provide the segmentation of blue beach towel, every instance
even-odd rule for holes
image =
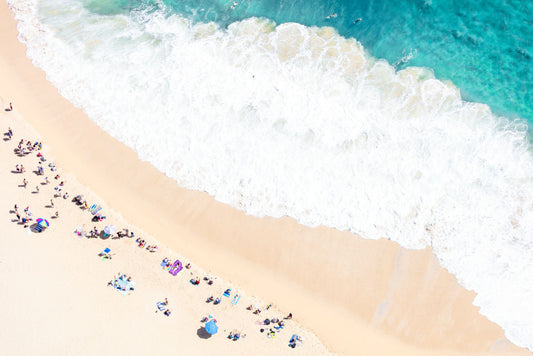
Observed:
[[[236,305],[240,299],[240,295],[236,294],[233,299],[231,303],[232,305]]]

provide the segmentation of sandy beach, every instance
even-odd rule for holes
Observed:
[[[475,295],[459,285],[454,277],[441,267],[431,252],[406,250],[389,240],[370,241],[349,233],[323,227],[311,228],[300,225],[290,218],[256,218],[218,202],[205,193],[183,189],[148,163],[140,161],[133,151],[111,137],[93,123],[82,110],[73,106],[46,80],[45,74],[26,58],[24,45],[17,41],[16,23],[6,3],[0,2],[0,130],[2,134],[12,128],[13,138],[3,135],[1,147],[0,191],[2,195],[0,263],[3,325],[0,336],[4,354],[152,354],[156,352],[171,352],[185,355],[208,354],[230,355],[269,354],[323,355],[333,353],[348,355],[528,355],[532,353],[509,343],[500,327],[481,315],[472,304]],[[73,232],[78,228],[88,231],[95,227],[100,231],[110,224],[136,232],[134,238],[86,238]],[[13,204],[21,211],[28,206],[33,218],[46,218],[51,226],[42,233],[34,233],[17,221]],[[33,173],[39,164],[36,150],[23,156],[14,151],[21,139],[42,142],[44,176]],[[128,274],[136,284],[135,289],[125,296],[106,284],[120,273]],[[99,204],[106,219],[99,222],[90,221],[93,215],[70,200],[80,193],[89,204]],[[289,313],[294,315],[274,337],[267,337],[269,326],[258,325],[264,319],[281,318]],[[193,265],[174,276],[159,265],[164,257]],[[201,337],[202,319],[209,315],[217,319],[219,332],[208,339]],[[153,253],[139,247],[135,240],[139,237],[160,248]],[[304,339],[303,345],[292,349],[287,346],[293,333]],[[166,298],[172,314],[167,317],[155,305]],[[52,197],[61,180],[65,182],[62,193],[69,192],[69,198]],[[247,336],[235,342],[226,339],[233,329]],[[111,248],[112,259],[103,259],[97,255],[106,248]],[[221,304],[205,303],[210,295],[221,297]],[[25,165],[26,173],[16,173],[16,164]],[[262,312],[257,315],[246,309],[249,304]],[[188,281],[196,276],[201,280],[197,287]],[[236,293],[241,297],[236,306],[230,303]],[[231,297],[221,296],[226,288],[231,288]],[[59,168],[53,173],[48,165],[52,162]],[[206,284],[204,277],[213,278],[213,285]],[[14,110],[5,111],[11,102]],[[43,185],[46,176],[51,182]]]

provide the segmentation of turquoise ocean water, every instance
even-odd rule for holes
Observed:
[[[502,327],[510,341],[533,350],[533,154],[528,136],[533,126],[533,36],[531,23],[533,3],[518,0],[478,2],[467,1],[304,1],[182,0],[178,1],[88,0],[7,0],[19,21],[20,40],[27,44],[27,55],[46,72],[48,80],[72,103],[82,108],[100,127],[185,188],[206,191],[217,200],[255,216],[290,217],[307,226],[326,226],[350,231],[369,239],[388,238],[409,249],[431,248],[441,263],[465,288],[476,291],[475,304],[482,314]]]
[[[294,22],[309,26],[332,26],[343,36],[356,38],[372,56],[385,59],[399,70],[409,66],[431,67],[438,79],[450,80],[461,89],[462,99],[488,104],[495,113],[511,118],[523,118],[533,124],[533,2],[514,0],[481,2],[470,0],[459,1],[447,0],[375,0],[371,1],[333,0],[320,1],[316,0],[238,0],[233,8],[229,5],[234,1],[200,0],[165,0],[160,2],[143,2],[149,6],[159,7],[162,3],[171,12],[177,13],[198,22],[215,22],[225,27],[234,22],[251,17],[265,17],[278,23]],[[86,2],[90,10],[105,14],[125,13],[140,6],[140,1],[124,0],[118,1],[99,0]]]

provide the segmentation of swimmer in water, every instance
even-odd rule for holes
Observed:
[[[326,17],[326,19],[336,18],[337,16],[337,14],[336,13],[332,13],[332,14]]]
[[[238,4],[235,0],[231,6],[232,9],[235,9]]]
[[[353,24],[355,24],[363,20],[361,19],[363,18],[358,18],[354,20],[353,19]]]

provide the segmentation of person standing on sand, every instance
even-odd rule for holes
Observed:
[[[11,102],[9,103],[10,111],[13,111],[13,107]]]
[[[24,177],[23,181],[23,185],[25,189],[27,187],[27,183],[28,183],[26,179]]]

